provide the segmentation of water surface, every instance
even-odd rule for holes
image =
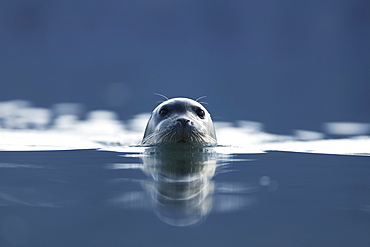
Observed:
[[[130,146],[139,142],[148,114],[142,114],[126,122],[119,121],[112,112],[98,111],[91,113],[83,120],[72,114],[53,115],[51,110],[23,107],[23,116],[15,115],[13,111],[1,116],[0,169],[0,246],[271,246],[367,246],[370,241],[370,178],[369,138],[365,124],[349,123],[327,123],[324,132],[297,131],[289,136],[275,135],[264,132],[262,124],[245,121],[233,123],[215,123],[221,146],[213,148],[189,148],[166,151],[154,148]],[[36,114],[52,115],[49,119],[33,118]],[[27,110],[33,110],[29,116]]]

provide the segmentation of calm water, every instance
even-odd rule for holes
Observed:
[[[122,153],[92,150],[76,150],[72,151],[6,151],[0,153],[0,202],[1,246],[355,246],[367,246],[370,241],[370,161],[369,157],[280,152],[272,152],[261,154],[227,155],[203,154],[201,159],[195,158],[194,165],[202,168],[185,170],[161,170],[158,165],[174,164],[181,165],[181,157],[177,161],[167,157],[162,160],[151,152],[143,158]],[[185,158],[190,165],[194,160]]]
[[[232,123],[216,122],[216,129],[221,146],[213,148],[185,148],[169,150],[128,146],[140,142],[148,114],[141,114],[128,121],[119,121],[113,112],[99,111],[90,112],[84,120],[73,114],[72,105],[67,105],[70,110],[59,115],[54,110],[29,107],[22,102],[7,102],[0,105],[0,246],[97,246],[148,246],[152,247],[207,246],[368,246],[370,242],[370,151],[370,124],[352,123],[325,123],[325,132],[316,132],[300,130],[289,136],[275,135],[265,132],[261,123],[242,121]]]

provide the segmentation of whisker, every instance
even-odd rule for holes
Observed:
[[[202,96],[198,98],[194,101],[201,103],[203,103],[198,101],[201,99],[206,97],[208,96]]]
[[[169,98],[162,94],[158,93],[154,93],[155,95],[160,96],[164,98],[166,99],[164,100],[169,100]],[[164,102],[163,100],[162,102]]]

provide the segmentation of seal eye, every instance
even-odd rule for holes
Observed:
[[[197,114],[199,118],[204,119],[205,115],[205,113],[202,109],[198,109],[196,112],[196,114]]]
[[[169,111],[165,108],[162,108],[159,112],[160,115],[162,116],[166,115]]]

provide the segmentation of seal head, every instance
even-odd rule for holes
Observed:
[[[146,128],[141,144],[144,145],[172,144],[177,143],[202,144],[207,145],[216,145],[217,141],[213,123],[210,115],[206,109],[198,102],[187,98],[175,98],[164,101],[154,109],[148,122]]]

